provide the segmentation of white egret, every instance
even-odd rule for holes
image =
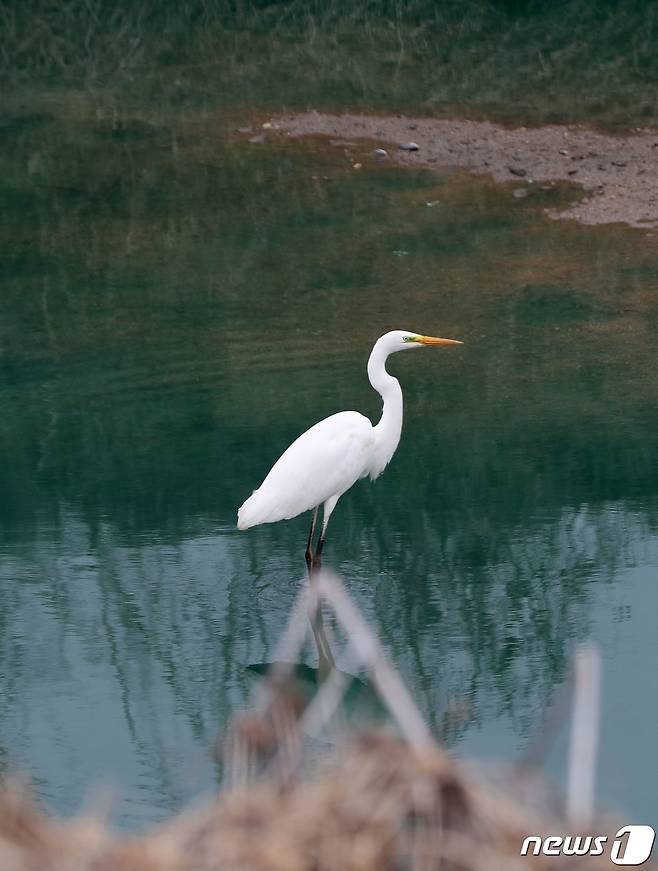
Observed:
[[[382,397],[383,409],[380,421],[374,427],[368,418],[355,411],[339,412],[317,423],[297,438],[276,462],[261,484],[238,510],[238,529],[245,530],[256,525],[292,518],[310,509],[313,513],[306,551],[306,561],[309,569],[319,565],[329,519],[341,495],[351,488],[356,481],[369,475],[373,481],[381,474],[390,461],[399,443],[403,417],[403,397],[399,381],[387,372],[385,364],[388,356],[394,352],[431,345],[461,345],[460,341],[421,335],[410,331],[393,330],[380,337],[373,348],[368,361],[367,370],[371,385]],[[318,510],[323,504],[323,522],[315,554],[312,549]]]

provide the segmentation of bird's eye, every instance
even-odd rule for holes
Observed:
[[[404,336],[403,339],[404,342],[410,342],[414,341],[414,337],[410,336]]]

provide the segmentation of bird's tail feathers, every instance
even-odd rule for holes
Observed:
[[[258,491],[254,491],[250,497],[246,500],[238,510],[237,519],[237,528],[240,530],[245,530],[256,524],[257,522],[254,518],[255,513],[254,508],[254,497]]]
[[[259,488],[253,492],[251,496],[245,501],[238,511],[238,517],[237,528],[240,530],[245,530],[257,525],[281,519],[277,513],[271,499]]]

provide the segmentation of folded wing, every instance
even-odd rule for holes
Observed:
[[[248,498],[238,511],[238,529],[246,529],[252,526],[291,518],[322,503],[332,496],[342,494],[369,471],[369,461],[374,444],[374,433],[372,425],[366,417],[356,412],[347,411],[330,416],[303,433],[284,453],[274,465],[259,488]]]

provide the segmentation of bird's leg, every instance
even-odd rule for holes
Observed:
[[[339,495],[331,497],[325,501],[323,509],[323,522],[318,542],[315,553],[313,557],[312,564],[313,569],[319,568],[321,564],[321,556],[326,534],[326,532],[330,516],[334,509],[338,501]]]
[[[305,554],[305,558],[308,572],[311,573],[313,561],[313,554],[312,545],[316,526],[318,510],[318,505],[313,510],[310,530]]]
[[[312,568],[315,569],[321,567],[321,556],[324,543],[324,534],[321,532],[318,542],[315,553],[312,560]]]

